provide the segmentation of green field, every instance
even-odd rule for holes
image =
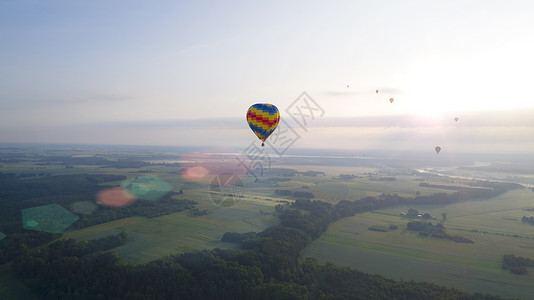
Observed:
[[[191,250],[219,248],[235,248],[236,244],[220,242],[222,236],[226,231],[245,232],[253,231],[258,232],[270,226],[277,225],[279,221],[274,215],[261,215],[259,210],[273,212],[276,202],[262,200],[244,199],[235,206],[227,208],[218,208],[211,203],[204,203],[198,206],[204,209],[209,209],[212,213],[201,216],[192,216],[187,212],[176,213],[154,218],[131,217],[65,233],[64,238],[87,239],[95,239],[123,231],[127,232],[130,239],[127,244],[115,249],[120,255],[129,261],[136,263],[143,263],[157,259],[169,254]]]
[[[440,218],[442,212],[448,213],[444,225],[449,235],[459,235],[473,240],[474,244],[455,243],[454,241],[422,237],[406,229],[406,224],[410,219],[400,216],[400,211],[406,211],[409,207],[394,207],[374,212],[359,214],[353,217],[342,219],[330,225],[326,233],[303,252],[302,257],[313,256],[323,263],[328,261],[341,265],[346,265],[368,273],[378,273],[389,278],[420,281],[424,280],[473,292],[492,293],[512,297],[530,298],[534,292],[534,273],[523,276],[516,275],[502,269],[502,257],[505,253],[534,258],[534,227],[520,223],[520,218],[528,212],[521,210],[534,204],[534,193],[529,190],[515,190],[485,201],[472,201],[443,206],[409,206]],[[367,230],[372,226],[388,226],[397,225],[399,229],[382,232]]]
[[[395,194],[405,197],[414,197],[417,191],[422,195],[428,195],[439,192],[444,192],[444,189],[420,187],[416,177],[409,175],[395,175],[397,176],[383,175],[369,176],[363,173],[372,171],[372,169],[348,168],[341,168],[337,173],[333,173],[336,168],[328,168],[327,176],[318,176],[314,177],[300,176],[292,177],[290,181],[279,182],[277,188],[294,189],[299,189],[305,186],[309,187],[309,191],[313,192],[317,195],[317,199],[334,204],[342,200],[348,200],[352,201],[360,199],[367,196],[376,196],[384,193]],[[343,171],[347,174],[353,174],[359,177],[349,180],[342,180],[337,178]],[[395,181],[388,182],[375,180],[371,180],[378,177],[396,177]],[[318,167],[295,167],[298,171],[318,170]]]

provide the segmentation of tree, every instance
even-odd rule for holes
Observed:
[[[443,214],[442,212],[442,222],[446,220],[447,216],[448,215],[444,212]]]

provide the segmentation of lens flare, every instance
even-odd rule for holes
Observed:
[[[134,195],[128,191],[119,187],[113,188],[100,191],[97,195],[97,203],[104,206],[113,207],[124,207],[129,205],[136,200]]]
[[[73,214],[58,204],[50,204],[47,205],[30,208],[22,210],[22,224],[24,229],[54,233],[61,233],[79,219],[79,217]]]
[[[206,176],[209,175],[210,171],[206,168],[202,166],[193,166],[195,167],[191,167],[185,168],[182,172],[182,177],[187,180],[189,181],[198,182],[202,182],[204,181]]]
[[[124,180],[121,184],[121,188],[133,194],[135,198],[142,200],[153,201],[157,201],[159,200],[173,190],[173,188],[170,184],[163,180],[155,176],[140,176],[132,179]]]

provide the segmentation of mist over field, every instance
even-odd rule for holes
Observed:
[[[463,153],[527,153],[534,148],[534,124],[532,124],[532,110],[466,113],[459,117],[459,121],[455,122],[452,114],[435,117],[422,117],[414,115],[380,116],[357,116],[349,118],[317,118],[308,122],[305,132],[286,114],[282,113],[282,119],[287,123],[282,123],[277,130],[298,129],[298,139],[292,146],[293,148],[340,149],[363,151],[369,150],[425,152],[440,144],[446,152]],[[150,145],[186,146],[212,148],[225,147],[244,148],[255,139],[246,125],[244,118],[221,118],[215,119],[138,121],[126,122],[106,122],[65,125],[45,125],[32,129],[27,125],[0,128],[1,141],[15,143],[56,143],[79,144]]]

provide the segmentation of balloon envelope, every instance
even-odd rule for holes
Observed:
[[[258,138],[264,142],[272,133],[276,128],[278,124],[280,119],[280,115],[277,107],[271,104],[263,103],[253,104],[248,110],[247,113],[247,119],[249,126],[252,130],[258,137]]]
[[[379,90],[376,90],[376,94],[378,94]]]
[[[391,104],[392,103],[394,102],[394,98],[390,98],[389,100]]]
[[[436,154],[437,153],[438,153],[438,155],[441,150],[441,148],[442,147],[439,146],[435,147]]]
[[[459,119],[460,118],[456,117],[453,119],[457,122]]]

